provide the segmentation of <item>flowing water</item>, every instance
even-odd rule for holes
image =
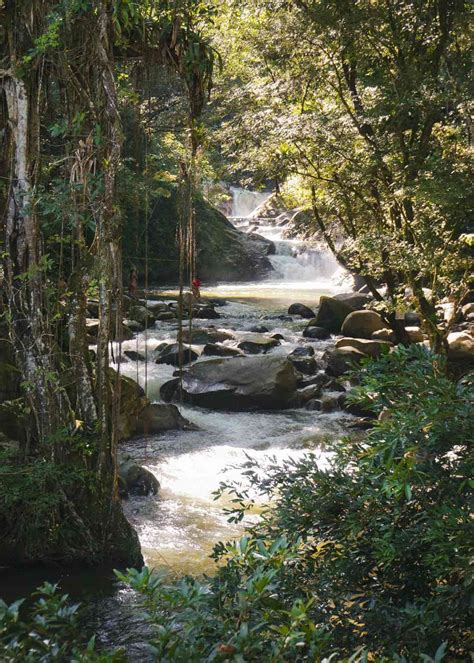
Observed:
[[[223,503],[214,501],[213,492],[223,480],[240,480],[239,466],[249,454],[264,466],[270,458],[299,457],[309,449],[315,452],[322,467],[329,461],[324,446],[327,439],[340,438],[344,433],[348,416],[341,413],[324,414],[300,409],[277,412],[219,412],[183,405],[181,414],[200,427],[198,431],[170,433],[133,439],[122,445],[121,454],[127,454],[154,473],[161,485],[160,495],[147,497],[133,497],[123,503],[126,514],[138,532],[146,564],[166,568],[176,574],[211,572],[214,566],[208,555],[217,541],[239,536],[241,526],[230,525],[222,511]],[[248,327],[262,323],[273,333],[281,333],[284,337],[281,346],[272,351],[287,354],[302,342],[303,320],[284,319],[289,304],[297,301],[316,305],[321,295],[333,293],[342,288],[344,275],[335,261],[323,250],[300,241],[286,239],[281,227],[253,220],[252,227],[259,233],[275,242],[276,254],[270,257],[275,271],[266,281],[246,284],[224,284],[202,289],[202,296],[221,299],[220,320],[195,320],[196,325],[233,330],[235,341],[226,342],[235,345]],[[90,605],[88,628],[97,631],[100,641],[107,645],[118,644],[126,647],[132,661],[147,660],[143,645],[146,634],[134,615],[135,598],[132,592],[111,582],[110,572],[102,574],[100,582],[90,573],[63,575],[61,584],[75,596],[85,595]],[[154,402],[159,402],[159,387],[172,376],[173,368],[152,363],[153,350],[162,340],[176,341],[177,322],[158,322],[152,329],[123,344],[123,349],[146,351],[151,361],[128,362],[121,364],[121,371],[146,387],[148,397]],[[249,227],[254,208],[265,200],[266,194],[255,194],[234,189],[236,224],[242,228]],[[321,355],[330,342],[313,342],[317,355]],[[37,580],[24,581],[25,592],[28,585]],[[159,296],[169,296],[172,292],[159,292]],[[17,586],[16,596],[24,591]]]

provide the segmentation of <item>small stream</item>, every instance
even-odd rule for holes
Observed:
[[[212,572],[214,565],[208,556],[216,542],[239,536],[243,526],[230,525],[222,511],[223,503],[214,501],[212,494],[222,480],[239,480],[240,472],[234,467],[244,461],[247,453],[264,465],[270,458],[300,457],[310,448],[316,455],[322,468],[328,461],[325,442],[343,437],[350,416],[339,411],[327,414],[300,409],[272,412],[222,412],[182,405],[181,414],[200,427],[198,431],[183,431],[132,439],[121,445],[120,454],[127,454],[154,473],[161,485],[160,495],[152,497],[133,497],[124,502],[125,513],[138,532],[145,561],[149,566],[167,568],[174,574]],[[268,280],[256,283],[223,284],[201,290],[202,297],[219,300],[220,320],[195,320],[195,326],[213,326],[234,332],[235,340],[225,342],[236,345],[241,335],[254,325],[265,325],[271,334],[280,333],[283,337],[282,344],[271,352],[287,354],[299,345],[312,343],[318,358],[332,342],[302,339],[305,320],[286,316],[288,305],[298,301],[315,307],[321,295],[334,293],[348,287],[343,281],[344,274],[330,255],[301,241],[286,239],[282,228],[267,223],[250,222],[245,218],[265,199],[261,193],[255,198],[244,196],[236,188],[233,200],[245,200],[245,209],[235,209],[236,223],[243,229],[247,226],[275,242],[276,254],[270,257],[275,271]],[[61,585],[75,597],[87,601],[89,608],[87,629],[96,632],[100,642],[108,646],[124,645],[131,661],[149,661],[144,647],[147,631],[134,612],[136,596],[113,581],[111,571],[62,574]],[[160,386],[172,377],[173,367],[152,363],[152,352],[161,341],[176,341],[177,322],[157,322],[153,328],[124,343],[123,349],[146,351],[151,360],[121,363],[121,371],[144,386],[151,401],[158,402]],[[27,576],[13,588],[11,582],[3,583],[0,573],[0,584],[6,586],[6,599],[27,591],[44,577]],[[153,299],[177,294],[171,289],[154,292]]]

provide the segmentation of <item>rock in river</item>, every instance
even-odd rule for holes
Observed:
[[[238,345],[238,348],[250,354],[258,354],[267,352],[281,343],[276,339],[259,334],[248,333]]]
[[[335,346],[336,348],[351,347],[360,351],[371,357],[378,357],[382,352],[386,352],[393,346],[392,342],[379,340],[371,340],[347,337],[345,337],[338,340]]]
[[[297,385],[297,374],[291,362],[281,355],[272,355],[267,357],[261,356],[247,357],[219,358],[197,363],[183,373],[183,399],[187,402],[207,408],[240,411],[260,409],[284,409],[294,404]],[[162,389],[166,392],[166,383]]]
[[[325,296],[321,297],[317,314],[315,320],[315,325],[323,328],[332,333],[336,333],[340,332],[342,324],[346,318],[351,312],[362,309],[367,302],[370,301],[370,297],[360,293],[347,293],[329,297]]]
[[[342,326],[342,333],[346,336],[367,339],[371,339],[373,333],[385,328],[386,326],[380,314],[374,311],[365,310],[351,312],[345,319]]]
[[[290,306],[288,310],[288,315],[299,315],[306,319],[311,319],[315,317],[315,313],[310,308],[303,304],[299,303],[295,303]]]
[[[175,367],[179,367],[179,344],[175,343],[167,346],[161,350],[155,362],[158,364],[167,364]],[[183,363],[188,364],[196,360],[199,355],[191,348],[184,346],[183,349]]]
[[[135,419],[134,435],[155,434],[172,430],[199,430],[196,426],[182,416],[177,407],[171,404],[156,404],[151,404],[144,408]]]
[[[119,492],[122,497],[127,497],[130,495],[144,496],[152,494],[154,495],[158,493],[160,485],[155,476],[147,469],[137,464],[128,456],[120,463],[118,471],[119,485]]]

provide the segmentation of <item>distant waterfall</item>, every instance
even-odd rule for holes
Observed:
[[[307,241],[287,238],[288,224],[283,218],[283,225],[276,225],[275,221],[258,217],[258,209],[268,198],[270,194],[246,190],[238,187],[231,187],[232,201],[232,213],[229,219],[243,232],[258,234],[274,242],[276,250],[275,254],[269,257],[275,272],[269,277],[269,281],[286,286],[293,284],[297,287],[314,284],[327,283],[338,285],[348,276],[346,271],[342,268],[328,248],[323,244],[313,244]]]
[[[248,217],[262,204],[268,199],[271,194],[268,192],[259,192],[247,190],[239,187],[230,187],[230,191],[232,195],[232,217],[244,218]]]

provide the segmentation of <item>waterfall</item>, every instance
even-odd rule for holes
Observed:
[[[298,286],[305,284],[328,282],[338,285],[347,276],[347,272],[341,267],[331,252],[322,244],[313,244],[304,240],[292,239],[287,238],[288,222],[281,225],[272,224],[271,220],[258,217],[258,209],[271,194],[247,190],[237,187],[231,187],[232,199],[232,213],[230,220],[240,229],[244,232],[253,232],[273,241],[276,249],[275,254],[269,257],[274,269],[270,281],[288,285],[294,283]]]
[[[255,210],[268,199],[271,194],[268,192],[259,192],[247,190],[239,187],[230,187],[230,191],[232,195],[232,210],[231,215],[232,217],[245,218],[250,217]]]

